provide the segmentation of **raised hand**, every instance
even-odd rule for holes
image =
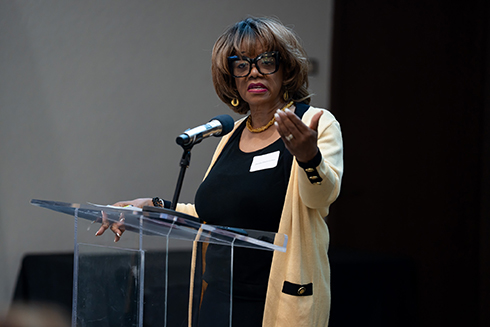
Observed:
[[[288,109],[284,111],[278,110],[275,114],[275,125],[284,142],[286,147],[290,152],[300,162],[307,162],[313,159],[317,153],[318,149],[317,144],[317,132],[319,120],[323,113],[322,111],[314,115],[309,126],[303,123],[293,112]]]

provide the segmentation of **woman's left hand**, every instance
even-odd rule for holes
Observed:
[[[314,115],[309,126],[305,125],[294,112],[288,109],[284,111],[278,110],[275,115],[275,125],[284,142],[286,147],[292,155],[296,157],[297,161],[306,163],[314,158],[318,151],[317,142],[317,132],[319,120],[323,112],[320,112]]]

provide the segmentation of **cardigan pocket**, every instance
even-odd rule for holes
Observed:
[[[286,281],[285,281],[283,285],[283,287],[282,292],[289,295],[296,296],[311,296],[313,293],[313,283],[305,284],[297,284]]]

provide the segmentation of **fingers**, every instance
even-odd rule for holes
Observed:
[[[275,115],[276,122],[275,124],[281,136],[286,137],[292,134],[293,137],[305,132],[308,128],[293,112],[288,109],[284,111],[278,110]]]
[[[316,113],[312,118],[310,125],[310,129],[314,130],[316,132],[318,131],[318,127],[319,121],[322,115],[323,115],[323,111]]]
[[[297,128],[295,124],[287,117],[287,114],[281,111],[282,112],[277,112],[275,115],[275,126],[281,137],[284,141],[286,145],[291,142],[294,138],[296,136],[300,133]]]
[[[120,207],[124,207],[130,205],[131,203],[131,201],[120,201],[118,202],[113,204],[112,206]]]
[[[316,131],[311,129],[300,120],[298,116],[288,109],[287,108],[284,112],[279,110],[276,112],[275,117],[276,120],[275,125],[279,133],[285,142],[287,146],[293,143],[298,145],[311,142],[316,142],[316,135]],[[317,128],[319,116],[315,121],[312,121],[312,125]],[[291,151],[289,147],[287,148]],[[313,117],[317,117],[316,115]]]
[[[284,142],[286,147],[290,152],[299,162],[307,162],[315,156],[318,150],[317,145],[317,131],[319,122],[322,112],[317,113],[313,116],[309,126],[305,125],[295,113],[287,109],[284,112],[280,111],[276,112],[275,117],[276,120],[275,125]]]
[[[113,205],[113,206],[122,207],[132,206],[140,208],[142,208],[145,206],[152,206],[152,199],[150,198],[139,198],[137,199],[136,199],[128,201],[120,201],[114,204]]]
[[[118,242],[119,241],[121,237],[123,232],[124,232],[120,227],[116,225],[118,223],[113,223],[110,228],[114,233],[115,235],[114,242]]]
[[[103,234],[108,227],[101,226],[97,231],[95,234],[95,236],[99,236]]]
[[[120,239],[125,230],[124,220],[125,222],[125,220],[123,212],[122,214],[121,212],[119,222],[114,222],[110,227],[111,230],[115,233],[115,237],[114,242],[118,242]]]
[[[113,233],[114,231],[115,237],[114,242],[118,242],[120,239],[125,230],[125,223],[124,225],[125,218],[123,213],[120,214],[120,217],[118,222],[111,222],[108,218],[108,214],[103,211],[101,211],[102,217],[102,222],[101,226],[95,234],[95,236],[99,236],[103,234],[107,229],[110,229]]]
[[[110,226],[110,222],[109,222],[107,214],[103,211],[101,211],[102,217],[102,223],[100,228],[99,229],[95,234],[95,236],[99,236],[103,234]]]

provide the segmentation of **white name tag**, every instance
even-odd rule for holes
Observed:
[[[250,168],[250,172],[253,172],[272,168],[276,167],[279,159],[280,151],[276,151],[268,154],[257,156],[254,157]]]

